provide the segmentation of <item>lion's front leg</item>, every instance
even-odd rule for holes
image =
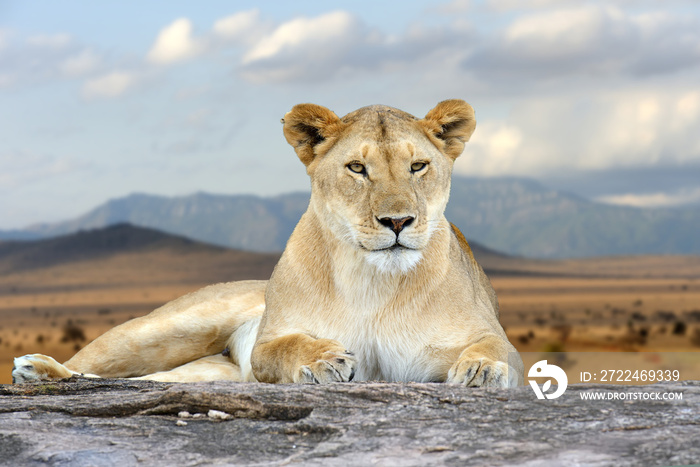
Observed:
[[[466,347],[448,372],[447,382],[463,384],[470,387],[515,387],[522,383],[523,376],[522,361],[515,350],[506,339],[494,335],[490,335],[483,338],[476,343]],[[509,362],[509,353],[511,358]]]
[[[256,343],[251,356],[251,362],[253,373],[258,381],[270,383],[322,383],[351,381],[355,375],[356,361],[354,354],[345,349],[338,341],[327,339],[316,339],[304,334],[292,334],[261,343]]]

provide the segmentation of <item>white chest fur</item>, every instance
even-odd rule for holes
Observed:
[[[387,273],[369,262],[359,261],[355,258],[347,258],[343,267],[335,269],[334,280],[337,292],[336,315],[338,320],[325,337],[337,340],[357,356],[356,380],[413,381],[430,381],[438,378],[438,365],[431,358],[428,332],[417,317],[422,305],[417,302],[399,307],[395,304],[397,295],[404,293],[401,289],[406,281],[404,274],[399,271],[395,274]]]
[[[434,381],[438,376],[438,365],[430,359],[426,347],[420,341],[420,336],[406,332],[394,332],[390,334],[376,328],[369,322],[361,326],[357,326],[340,333],[334,337],[356,355],[357,361],[355,380],[360,381],[370,380],[389,381]]]

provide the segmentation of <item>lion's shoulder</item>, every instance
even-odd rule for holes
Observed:
[[[460,248],[467,260],[469,269],[475,273],[478,277],[479,282],[488,294],[491,303],[497,315],[499,312],[499,306],[496,294],[491,283],[483,269],[474,256],[473,252],[467,240],[460,230],[454,224],[450,223],[452,232],[456,238]]]

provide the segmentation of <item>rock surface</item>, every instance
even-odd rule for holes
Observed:
[[[74,378],[58,382],[0,386],[0,465],[68,465],[72,466],[242,464],[268,465],[291,464],[314,465],[529,465],[683,465],[700,461],[700,382],[667,383],[645,386],[570,385],[563,397],[553,400],[538,400],[529,386],[508,390],[474,389],[444,384],[345,383],[320,386],[247,384],[223,382],[184,384],[121,380]],[[582,400],[582,393],[626,393],[629,400]],[[682,393],[681,400],[647,399],[643,393]]]

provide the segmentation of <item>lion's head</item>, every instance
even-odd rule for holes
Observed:
[[[364,107],[341,118],[326,108],[311,104],[301,104],[294,107],[283,119],[285,136],[307,168],[312,182],[311,208],[322,219],[329,233],[363,253],[366,260],[384,272],[406,272],[418,264],[435,229],[444,224],[443,213],[448,200],[452,167],[475,128],[474,110],[462,100],[448,100],[440,103],[422,119],[396,109],[384,106]]]

